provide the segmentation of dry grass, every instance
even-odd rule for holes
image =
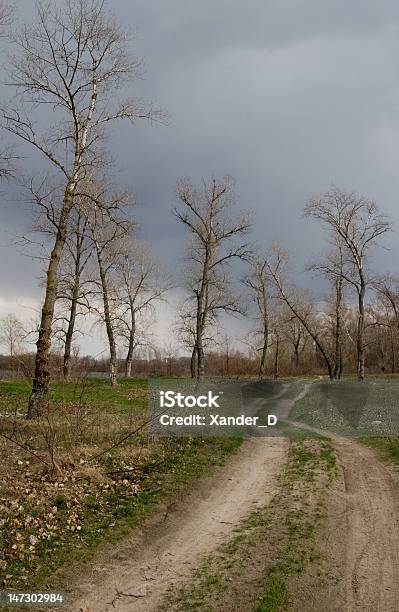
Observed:
[[[0,588],[39,588],[54,586],[66,589],[62,571],[89,554],[103,541],[114,541],[142,522],[160,503],[174,494],[238,446],[238,441],[220,440],[186,440],[182,441],[149,439],[144,428],[107,453],[112,446],[146,422],[146,381],[139,380],[120,385],[115,391],[108,388],[105,382],[95,382],[83,398],[77,398],[76,388],[53,388],[53,398],[40,422],[23,419],[26,408],[26,394],[18,382],[0,384],[0,409],[1,417],[0,440]]]

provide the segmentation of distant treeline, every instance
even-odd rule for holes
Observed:
[[[276,361],[276,350],[265,367],[265,377],[279,378],[287,376],[314,375],[324,375],[325,371],[323,360],[316,347],[310,347],[301,354],[298,364],[294,351],[286,345],[281,347]],[[225,376],[229,377],[246,376],[258,376],[259,361],[256,356],[250,356],[239,350],[232,350],[231,353],[221,352],[209,352],[206,358],[206,368],[208,376]],[[159,354],[151,358],[147,357],[139,357],[133,360],[131,376],[136,377],[159,376],[177,376],[181,377],[190,376],[190,370],[191,360],[189,356],[163,356],[159,350]],[[0,354],[0,379],[15,378],[31,378],[34,373],[35,353],[27,353],[13,358]],[[85,376],[97,376],[107,378],[109,374],[109,358],[97,359],[90,356],[74,357],[72,365],[72,377],[76,379]],[[380,346],[370,347],[368,354],[368,374],[398,374],[395,361],[388,351],[382,355]],[[51,371],[54,378],[63,378],[63,355],[52,353],[51,358]],[[356,354],[348,357],[346,374],[356,374]],[[119,375],[124,376],[124,360],[119,359]]]

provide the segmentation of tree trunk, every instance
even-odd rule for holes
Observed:
[[[229,349],[227,346],[226,353],[226,376],[229,377],[230,375],[230,360]]]
[[[280,341],[278,337],[277,337],[276,341],[276,345],[274,361],[274,379],[277,380],[279,376],[279,347]]]
[[[201,284],[201,288],[197,296],[196,328],[196,346],[197,370],[196,372],[197,382],[202,382],[204,378],[205,367],[204,358],[203,338],[206,325],[206,320],[208,313],[209,282],[208,281],[210,254],[209,247],[207,249],[203,268]]]
[[[268,345],[269,332],[268,323],[265,319],[264,323],[263,334],[263,343],[259,367],[259,379],[262,380],[265,372],[266,361]]]
[[[295,371],[298,372],[299,368],[300,359],[299,352],[299,343],[295,342],[294,345],[294,361]]]
[[[359,312],[358,317],[357,340],[357,376],[359,380],[364,380],[365,372],[365,363],[364,340],[364,308],[365,286],[362,281],[359,293]]]
[[[197,376],[198,380],[202,382],[204,378],[205,367],[204,358],[204,351],[201,341],[199,345],[197,348]]]
[[[110,380],[111,386],[117,386],[117,358],[115,337],[111,319],[108,291],[108,287],[106,275],[102,261],[101,254],[97,251],[98,263],[103,296],[104,314],[106,329],[110,352],[110,362],[109,366],[110,370]]]
[[[196,378],[197,374],[197,348],[198,347],[194,346],[192,352],[190,363],[190,370],[191,378]]]
[[[125,376],[130,379],[131,375],[133,357],[135,339],[136,323],[136,314],[133,306],[131,303],[130,307],[131,319],[131,326],[129,332],[129,337],[128,350],[125,362]]]
[[[116,355],[111,355],[110,360],[110,382],[112,387],[117,386],[118,382],[117,381],[117,362]]]
[[[339,351],[339,364],[337,376],[338,380],[341,380],[343,376],[344,363],[343,360],[343,351],[342,342]]]
[[[390,334],[391,354],[391,373],[394,374],[396,369],[396,364],[395,345],[394,336],[392,328],[390,328]]]
[[[66,381],[70,378],[71,370],[71,351],[76,319],[78,297],[80,285],[80,280],[78,279],[75,283],[71,304],[68,326],[66,334],[65,341],[63,364],[63,376]]]
[[[87,221],[83,222],[83,227],[81,227],[81,215],[79,214],[75,230],[76,242],[76,251],[74,255],[74,270],[73,285],[70,308],[68,325],[65,340],[63,364],[63,376],[66,381],[70,378],[71,370],[71,353],[73,338],[75,330],[78,303],[80,295],[81,282],[82,266],[82,251]]]
[[[35,361],[35,370],[32,388],[28,408],[28,419],[32,419],[40,417],[43,413],[48,394],[49,380],[50,382],[49,360],[51,345],[51,337],[55,303],[57,297],[59,266],[66,239],[67,226],[69,214],[73,204],[73,199],[74,189],[69,185],[65,192],[63,209],[62,209],[55,241],[51,254],[46,277],[46,283],[45,298],[41,313],[41,319],[38,338],[36,345],[37,349]]]
[[[125,364],[125,376],[126,378],[130,378],[131,377],[132,365],[132,359],[126,359]]]
[[[342,379],[342,326],[341,322],[342,312],[342,285],[343,281],[341,275],[336,281],[336,297],[335,320],[335,327],[334,331],[335,341],[335,352],[334,379]]]

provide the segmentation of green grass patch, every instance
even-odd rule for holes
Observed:
[[[286,609],[296,596],[291,590],[291,580],[304,575],[310,563],[319,563],[321,555],[315,544],[315,536],[323,520],[327,492],[336,475],[336,470],[334,450],[328,440],[307,439],[292,441],[286,468],[280,477],[280,490],[268,506],[254,512],[243,520],[230,539],[219,547],[194,574],[190,583],[166,596],[161,609],[167,611],[234,609],[253,610],[259,612],[275,612]]]
[[[69,382],[55,381],[50,384],[49,395],[49,402],[54,403],[66,402],[73,403],[80,402],[87,405],[94,404],[98,407],[102,407],[108,410],[125,410],[135,406],[142,407],[146,406],[148,383],[147,379],[133,379],[119,378],[117,387],[111,387],[108,380],[88,377]],[[0,397],[4,398],[11,397],[21,399],[20,408],[25,410],[31,389],[31,382],[23,379],[13,381],[0,381]]]
[[[267,591],[261,598],[261,602],[257,608],[257,612],[277,612],[286,607],[289,601],[289,598],[287,586],[284,580],[280,576],[270,578],[269,586]]]
[[[398,464],[399,464],[399,437],[388,437],[384,438],[378,437],[372,437],[370,438],[362,438],[360,441],[371,447],[376,449],[381,452],[382,455]]]

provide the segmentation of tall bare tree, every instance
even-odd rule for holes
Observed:
[[[277,244],[273,244],[267,255],[266,262],[267,270],[274,282],[277,292],[277,296],[283,301],[294,316],[302,325],[314,342],[324,361],[330,379],[334,379],[334,366],[328,341],[325,334],[325,330],[320,329],[320,318],[315,311],[314,303],[314,299],[308,297],[304,292],[300,292],[298,288],[288,282],[287,278],[288,254]]]
[[[101,318],[105,325],[110,354],[110,380],[112,387],[117,385],[118,364],[117,353],[117,333],[118,317],[117,313],[118,303],[118,281],[115,273],[125,253],[125,241],[132,227],[132,220],[121,213],[127,201],[126,195],[116,195],[110,207],[119,210],[119,217],[114,216],[111,221],[108,216],[108,222],[104,223],[104,212],[107,208],[99,208],[89,220],[89,229],[98,266],[98,273],[99,279],[97,283],[101,297],[102,307],[98,309]]]
[[[396,369],[398,346],[399,332],[396,320],[391,308],[390,302],[386,300],[377,292],[377,299],[372,303],[368,305],[367,312],[368,316],[367,331],[369,351],[373,357],[378,355],[379,369],[385,372],[388,357],[390,362],[390,370],[393,375]]]
[[[18,139],[29,145],[48,162],[48,167],[53,173],[52,180],[61,194],[56,206],[48,204],[48,210],[55,228],[47,270],[44,302],[42,309],[36,357],[34,381],[28,409],[29,418],[40,416],[47,396],[50,376],[49,363],[52,327],[59,274],[59,267],[66,240],[71,211],[82,183],[94,167],[98,169],[106,160],[101,144],[110,125],[119,119],[133,121],[139,117],[152,118],[157,114],[152,108],[144,108],[131,101],[119,101],[117,91],[139,72],[140,62],[129,56],[127,35],[107,10],[105,0],[64,0],[63,4],[37,0],[37,21],[33,25],[24,27],[15,40],[17,50],[12,60],[9,80],[16,90],[16,102],[10,103],[2,112],[4,128]],[[51,109],[55,124],[49,126],[43,116],[43,110]]]
[[[250,300],[255,307],[255,313],[256,323],[255,336],[260,339],[259,342],[260,346],[257,346],[257,352],[260,353],[258,374],[261,381],[265,372],[267,353],[269,345],[270,329],[270,288],[271,278],[267,268],[267,261],[259,252],[251,259],[249,273],[243,278],[243,282],[249,291],[249,296]]]
[[[61,313],[55,318],[62,323],[60,331],[63,342],[63,375],[65,380],[69,380],[71,373],[71,362],[73,341],[78,331],[77,326],[77,321],[80,316],[88,314],[91,308],[90,302],[94,293],[93,282],[93,274],[87,274],[88,266],[93,254],[93,244],[88,234],[88,219],[77,206],[73,212],[69,231],[66,242],[66,247],[62,261],[57,300],[61,305]]]
[[[340,236],[335,236],[333,239],[332,249],[325,254],[321,261],[314,263],[310,266],[311,270],[320,272],[325,275],[332,287],[332,294],[329,300],[328,314],[331,320],[334,346],[334,379],[342,379],[344,364],[343,360],[345,333],[344,332],[344,307],[345,293],[348,283],[345,277],[347,272],[346,250],[344,242]]]
[[[130,377],[131,373],[134,351],[137,346],[149,343],[148,335],[139,329],[140,319],[151,310],[157,301],[164,300],[166,292],[172,287],[171,281],[163,274],[154,259],[144,245],[140,245],[129,237],[126,241],[123,252],[116,266],[116,272],[119,280],[118,301],[119,314],[118,318],[119,324],[119,334],[123,339],[127,349],[125,364],[125,377]]]
[[[238,298],[231,292],[228,268],[232,261],[245,259],[249,254],[248,246],[241,240],[249,230],[250,224],[247,214],[236,217],[232,216],[233,194],[232,180],[228,177],[221,180],[214,178],[197,189],[189,180],[181,180],[178,184],[178,196],[182,206],[174,211],[177,218],[189,231],[191,242],[188,256],[189,270],[187,281],[190,302],[192,306],[191,312],[194,343],[192,351],[191,370],[199,381],[203,380],[205,367],[204,356],[204,337],[207,329],[216,319],[221,311],[237,313],[242,311]]]
[[[357,375],[359,380],[363,380],[365,373],[365,341],[364,337],[365,323],[365,307],[366,291],[371,279],[367,265],[370,250],[376,243],[379,238],[391,230],[392,225],[380,211],[376,203],[353,192],[346,192],[336,188],[320,197],[310,200],[305,209],[305,214],[320,221],[328,228],[333,239],[341,241],[344,251],[344,262],[342,268],[331,266],[328,273],[343,277],[356,291],[358,304],[357,343]]]

